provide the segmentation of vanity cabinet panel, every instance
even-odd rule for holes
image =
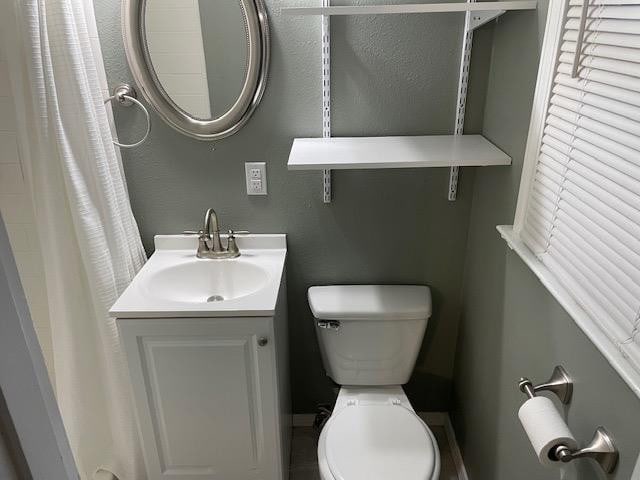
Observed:
[[[126,354],[132,385],[139,430],[150,480],[283,480],[286,473],[282,452],[289,449],[281,429],[286,420],[282,418],[279,382],[276,370],[277,357],[273,318],[264,317],[234,318],[118,319],[117,323]]]

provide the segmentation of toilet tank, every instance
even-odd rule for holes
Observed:
[[[315,328],[326,373],[339,385],[401,385],[407,383],[414,367],[431,311],[431,295],[428,287],[415,285],[342,285],[338,286],[315,286],[308,289],[308,301],[314,317]]]

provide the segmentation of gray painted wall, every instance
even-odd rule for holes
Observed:
[[[616,475],[610,478],[629,479],[640,448],[640,402],[603,357],[517,256],[511,252],[495,230],[497,224],[512,224],[534,89],[540,41],[544,28],[545,5],[541,5],[539,22],[533,13],[518,13],[502,19],[494,28],[493,51],[484,118],[484,134],[514,158],[514,166],[507,170],[483,169],[476,174],[468,244],[462,314],[455,380],[455,425],[470,478],[493,480],[537,480],[557,478],[588,480],[604,478],[590,461],[575,462],[562,478],[559,469],[546,469],[538,463],[517,418],[517,411],[524,398],[515,385],[519,376],[529,376],[537,381],[547,380],[555,364],[563,364],[576,380],[574,399],[566,410],[569,424],[578,439],[588,441],[598,425],[605,425],[614,436],[621,451],[621,462]]]
[[[242,89],[246,74],[248,51],[246,43],[247,30],[244,21],[243,10],[240,1],[223,1],[201,0],[199,6],[201,27],[207,75],[211,113],[213,118],[217,118],[226,113],[235,102]]]
[[[314,412],[316,403],[332,401],[334,393],[331,382],[324,376],[305,291],[310,285],[338,283],[418,283],[432,286],[435,310],[408,392],[419,410],[448,410],[450,393],[473,174],[471,170],[463,172],[457,203],[446,201],[448,169],[432,169],[335,172],[333,204],[322,204],[320,172],[288,172],[285,166],[293,137],[321,136],[320,19],[280,16],[281,6],[314,5],[318,2],[267,0],[273,39],[269,82],[263,101],[250,122],[236,135],[212,145],[181,136],[153,116],[153,128],[147,144],[122,153],[133,209],[149,252],[155,233],[174,233],[198,227],[206,207],[216,207],[224,225],[256,232],[286,232],[288,236],[288,287],[294,412]],[[452,132],[463,15],[457,14],[338,18],[332,21],[333,61],[333,126],[335,135],[440,134]],[[94,0],[109,85],[131,80],[121,41],[120,0]],[[246,197],[243,165],[247,161],[267,161],[269,197]],[[121,141],[133,140],[139,134],[144,121],[131,110],[118,111],[116,120]],[[477,128],[482,116],[482,87],[468,109],[469,132]]]

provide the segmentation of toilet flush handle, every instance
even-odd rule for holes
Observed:
[[[317,327],[319,328],[333,330],[339,330],[341,326],[340,322],[336,320],[317,320]]]

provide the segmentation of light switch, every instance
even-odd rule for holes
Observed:
[[[267,195],[266,162],[245,162],[245,171],[247,195]]]

